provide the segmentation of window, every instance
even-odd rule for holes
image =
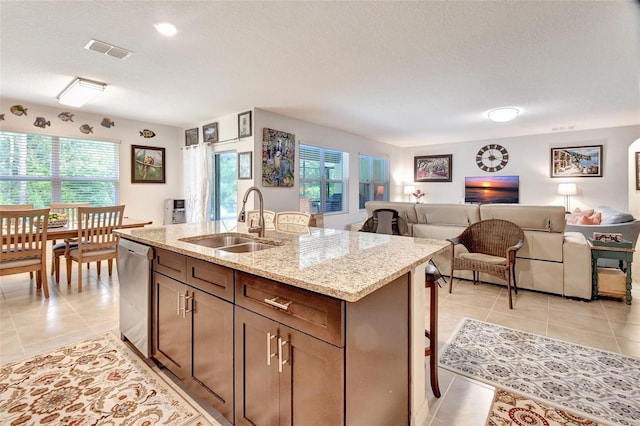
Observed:
[[[348,157],[347,153],[308,146],[300,145],[300,193],[299,197],[301,210],[313,213],[330,213],[346,211],[345,195],[347,184],[345,176],[344,165]]]
[[[29,203],[38,208],[46,207],[51,202],[89,202],[94,206],[117,205],[119,201],[119,143],[78,139],[53,136],[0,131],[0,204],[20,204]]]
[[[374,200],[379,201],[389,201],[389,160],[365,155],[359,155],[359,209],[364,209],[366,201]]]

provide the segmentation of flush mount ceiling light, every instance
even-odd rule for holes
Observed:
[[[159,33],[163,35],[168,37],[173,36],[177,33],[177,30],[175,26],[171,24],[166,22],[162,22],[162,23],[155,24],[154,26]]]
[[[58,95],[58,100],[60,104],[75,107],[80,107],[94,98],[106,89],[106,84],[81,78],[77,78]]]
[[[510,121],[514,119],[519,115],[520,111],[519,109],[512,107],[507,107],[505,108],[497,108],[492,110],[487,113],[489,119],[495,122],[505,122]]]

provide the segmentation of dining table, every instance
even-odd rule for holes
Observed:
[[[47,240],[54,241],[63,240],[67,238],[72,238],[78,236],[78,226],[77,222],[68,221],[64,226],[47,226]],[[118,229],[137,228],[152,224],[152,221],[148,220],[144,220],[125,217]],[[7,236],[3,234],[3,244],[7,244]]]
[[[78,236],[78,226],[77,222],[70,222],[63,226],[47,226],[47,240],[63,240],[67,238],[72,238]],[[117,229],[137,228],[152,224],[152,221],[148,220],[143,220],[124,217],[121,224]]]

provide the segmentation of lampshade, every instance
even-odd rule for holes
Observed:
[[[403,191],[404,195],[411,195],[414,191],[415,193],[415,186],[413,185],[405,185]]]
[[[511,107],[504,108],[499,108],[489,111],[487,115],[489,119],[495,122],[505,122],[510,121],[516,118],[520,113],[519,109]]]
[[[70,85],[61,92],[58,98],[60,104],[75,107],[80,107],[96,97],[97,95],[105,90],[106,84],[80,78],[76,78]]]
[[[577,187],[575,183],[560,183],[558,186],[558,194],[567,196],[568,195],[576,195],[577,193]]]

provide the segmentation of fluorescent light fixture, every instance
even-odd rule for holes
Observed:
[[[488,112],[487,115],[489,119],[495,122],[505,122],[510,121],[514,119],[519,115],[520,111],[518,108],[510,107],[506,107],[504,108],[500,108],[494,109]]]
[[[167,22],[164,22],[156,24],[154,26],[159,33],[165,36],[169,37],[173,36],[177,33],[177,29],[176,28],[173,24]]]
[[[60,104],[75,107],[80,107],[95,98],[99,94],[105,90],[106,84],[81,78],[77,78],[58,95],[58,100]]]

